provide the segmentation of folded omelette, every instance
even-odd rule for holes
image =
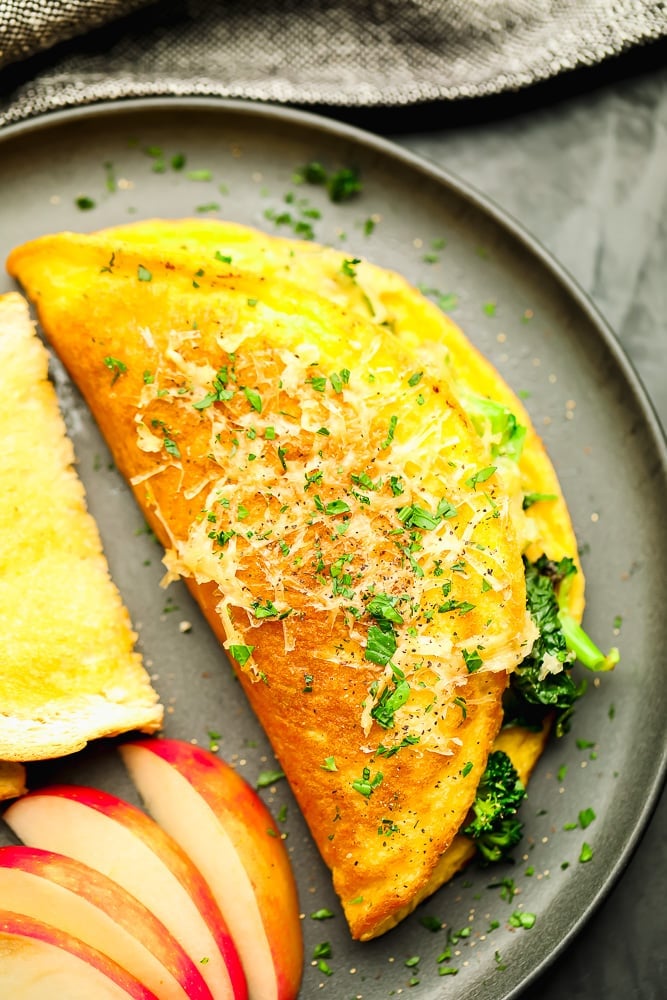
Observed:
[[[553,470],[520,402],[451,322],[397,275],[324,247],[273,238],[240,225],[189,221],[141,223],[87,236],[67,233],[44,237],[14,250],[7,265],[36,305],[43,329],[89,404],[149,523],[165,546],[168,577],[184,578],[221,641],[278,757],[332,877],[354,938],[367,940],[390,929],[459,868],[475,850],[460,833],[503,720],[502,700],[509,677],[530,651],[537,633],[527,609],[523,554],[577,555],[570,520]],[[499,737],[522,777],[527,778],[546,737],[546,726],[538,734],[517,728]],[[568,597],[575,618],[583,609],[583,579],[578,573]],[[484,406],[492,398],[508,417],[500,427]],[[526,491],[547,498],[523,509]]]

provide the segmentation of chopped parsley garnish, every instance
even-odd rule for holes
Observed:
[[[394,727],[394,713],[408,701],[410,694],[410,686],[404,678],[396,679],[393,686],[388,685],[383,690],[377,702],[371,710],[371,715],[380,726],[387,729]]]
[[[460,615],[466,614],[475,609],[476,605],[466,601],[458,601],[451,599],[438,607],[438,613],[444,613],[458,611]]]
[[[113,373],[112,386],[121,375],[127,372],[127,365],[120,360],[110,356],[106,356],[103,360],[104,365]]]
[[[216,251],[214,256],[216,260],[228,264],[232,263],[232,256],[222,254],[220,251]]]
[[[285,777],[285,773],[281,770],[268,770],[260,773],[257,778],[256,785],[257,788],[266,788]]]
[[[387,747],[382,744],[379,745],[376,751],[376,755],[388,758],[395,755],[400,750],[409,746],[415,745],[420,742],[420,737],[416,735],[407,735],[398,743]]]
[[[381,593],[373,596],[366,606],[367,613],[378,619],[399,624],[403,624],[403,619],[401,615],[395,608],[395,599],[385,594]]]
[[[594,811],[590,806],[584,810],[580,811],[578,815],[578,819],[581,829],[585,829],[596,819],[596,815]]]
[[[462,777],[466,777],[471,772],[473,768],[473,764],[471,761],[467,761],[462,769],[460,773]]]
[[[342,168],[328,176],[326,184],[330,200],[335,203],[340,203],[349,200],[362,191],[362,184],[357,170],[353,168]]]
[[[353,781],[351,784],[353,789],[365,798],[369,798],[381,783],[383,779],[383,773],[378,771],[371,779],[371,772],[369,768],[365,767],[362,772],[362,777]]]
[[[171,438],[165,435],[164,441],[164,445],[165,449],[172,457],[179,458],[181,457],[180,451],[176,442]]]
[[[349,512],[351,509],[345,500],[338,500],[330,501],[325,505],[318,494],[313,497],[316,508],[330,517],[331,516]]]
[[[342,274],[353,279],[356,278],[357,271],[356,270],[356,266],[361,262],[359,258],[347,258],[343,260],[340,270]]]
[[[553,501],[557,499],[557,495],[553,494],[535,492],[533,493],[526,493],[523,499],[522,506],[524,510],[528,509],[537,502]]]
[[[256,389],[244,386],[242,390],[252,409],[258,413],[262,413],[262,402],[260,394]]]
[[[251,657],[255,647],[248,645],[236,645],[234,644],[229,646],[229,654],[241,667],[245,665]]]
[[[397,643],[393,628],[374,624],[368,628],[367,642],[365,652],[365,659],[384,667],[390,660],[397,648]]]
[[[212,181],[212,172],[207,169],[197,169],[189,171],[186,176],[189,180],[198,181]]]
[[[333,772],[338,770],[335,760],[335,756],[330,756],[326,758],[321,766],[324,770]]]
[[[586,863],[592,860],[593,856],[593,850],[587,842],[583,842],[578,860],[581,863]]]
[[[342,168],[331,173],[318,161],[311,161],[296,171],[294,175],[295,183],[306,183],[326,187],[330,201],[337,203],[349,200],[363,190],[358,171],[353,168]]]
[[[255,601],[252,606],[254,616],[258,619],[275,618],[282,620],[290,615],[292,608],[285,611],[280,611],[273,602],[267,599],[263,605],[260,601]]]
[[[334,391],[338,393],[342,392],[343,385],[349,383],[350,373],[349,369],[341,369],[341,371],[330,375],[330,381]]]
[[[423,376],[423,371],[413,373],[408,380],[408,384],[412,387],[416,386],[419,383]]]
[[[478,484],[485,482],[496,472],[496,466],[489,466],[479,470],[465,481],[467,486],[473,489],[475,489]]]
[[[467,718],[467,707],[466,700],[462,697],[458,696],[453,699],[453,704],[460,708],[463,720]]]
[[[330,910],[326,908],[322,908],[318,910],[310,913],[311,919],[316,920],[321,920],[330,919],[334,917],[334,913]]]
[[[527,929],[531,929],[535,925],[536,919],[536,914],[524,911],[516,911],[509,917],[509,923],[511,927]]]
[[[432,915],[425,915],[419,918],[419,923],[428,930],[434,933],[443,929],[443,923],[441,919]]]
[[[311,385],[315,391],[323,393],[326,389],[327,379],[323,376],[312,376],[306,379],[306,383]]]
[[[138,280],[144,282],[148,282],[152,281],[152,275],[151,271],[141,264],[139,264],[137,270],[137,274]]]
[[[468,673],[474,673],[482,667],[483,663],[482,659],[476,649],[471,651],[462,648],[462,655],[465,662]]]
[[[384,450],[389,447],[394,438],[395,431],[398,419],[396,415],[392,415],[390,418],[387,436],[384,442],[380,446],[380,450]]]
[[[91,198],[87,196],[80,196],[75,199],[75,203],[78,209],[82,211],[86,211],[94,209],[96,206],[96,202]]]

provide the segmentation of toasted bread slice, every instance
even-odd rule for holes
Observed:
[[[501,699],[510,670],[528,653],[535,633],[527,612],[521,555],[527,540],[515,527],[519,488],[489,461],[489,451],[460,404],[448,352],[423,350],[418,337],[396,333],[328,294],[327,289],[267,264],[261,236],[239,267],[205,243],[193,247],[155,238],[124,240],[112,231],[85,238],[71,234],[43,238],[14,251],[7,265],[36,302],[45,331],[87,399],[150,523],[167,548],[170,572],[183,575],[226,648],[283,765],[324,859],[329,865],[354,937],[368,939],[390,928],[453,871],[441,861],[468,811],[502,719]]]
[[[13,762],[37,760],[67,754],[81,748],[91,739],[132,730],[155,731],[162,720],[162,709],[137,652],[127,612],[109,575],[96,525],[85,509],[84,490],[72,466],[74,455],[59,413],[55,392],[47,377],[48,354],[34,333],[25,301],[16,293],[0,297],[0,432],[4,443],[0,477],[0,759]],[[15,766],[7,772],[9,790],[20,788]]]

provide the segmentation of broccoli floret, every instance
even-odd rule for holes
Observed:
[[[569,671],[576,658],[590,670],[611,670],[618,660],[618,651],[613,648],[606,657],[565,609],[570,584],[577,571],[573,560],[566,557],[555,563],[544,555],[532,563],[524,559],[528,609],[540,633],[531,651],[512,676],[511,690],[505,704],[506,720],[538,722],[550,711],[556,710],[556,732],[559,736],[566,732],[577,700],[586,690],[585,681],[576,685]],[[551,669],[544,669],[549,659],[552,665]],[[562,664],[561,670],[552,669],[558,663]]]
[[[483,834],[476,840],[476,845],[484,860],[490,863],[495,863],[506,858],[512,848],[516,846],[522,838],[523,830],[523,825],[517,818],[502,819],[493,830]]]
[[[478,849],[486,861],[495,862],[504,857],[520,840],[522,833],[522,824],[514,817],[526,794],[525,789],[508,755],[502,751],[494,751],[489,756],[486,769],[479,784],[476,797],[472,807],[472,818],[470,823],[464,827],[463,832],[474,840]]]

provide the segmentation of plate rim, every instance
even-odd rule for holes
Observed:
[[[667,484],[667,430],[663,427],[655,405],[633,363],[613,329],[589,295],[558,259],[519,221],[496,201],[457,174],[383,136],[317,112],[266,102],[222,97],[168,96],[123,98],[52,110],[0,128],[0,150],[7,142],[78,120],[104,118],[129,113],[191,111],[229,114],[283,122],[332,136],[375,152],[427,177],[484,215],[533,257],[589,322],[630,392],[650,437],[652,452],[658,461],[657,476],[661,473]],[[557,944],[498,1000],[511,1000],[532,984],[560,957],[616,886],[637,850],[654,814],[667,779],[667,749],[666,745],[655,763],[649,789],[631,832],[612,867],[606,871],[602,883]]]

